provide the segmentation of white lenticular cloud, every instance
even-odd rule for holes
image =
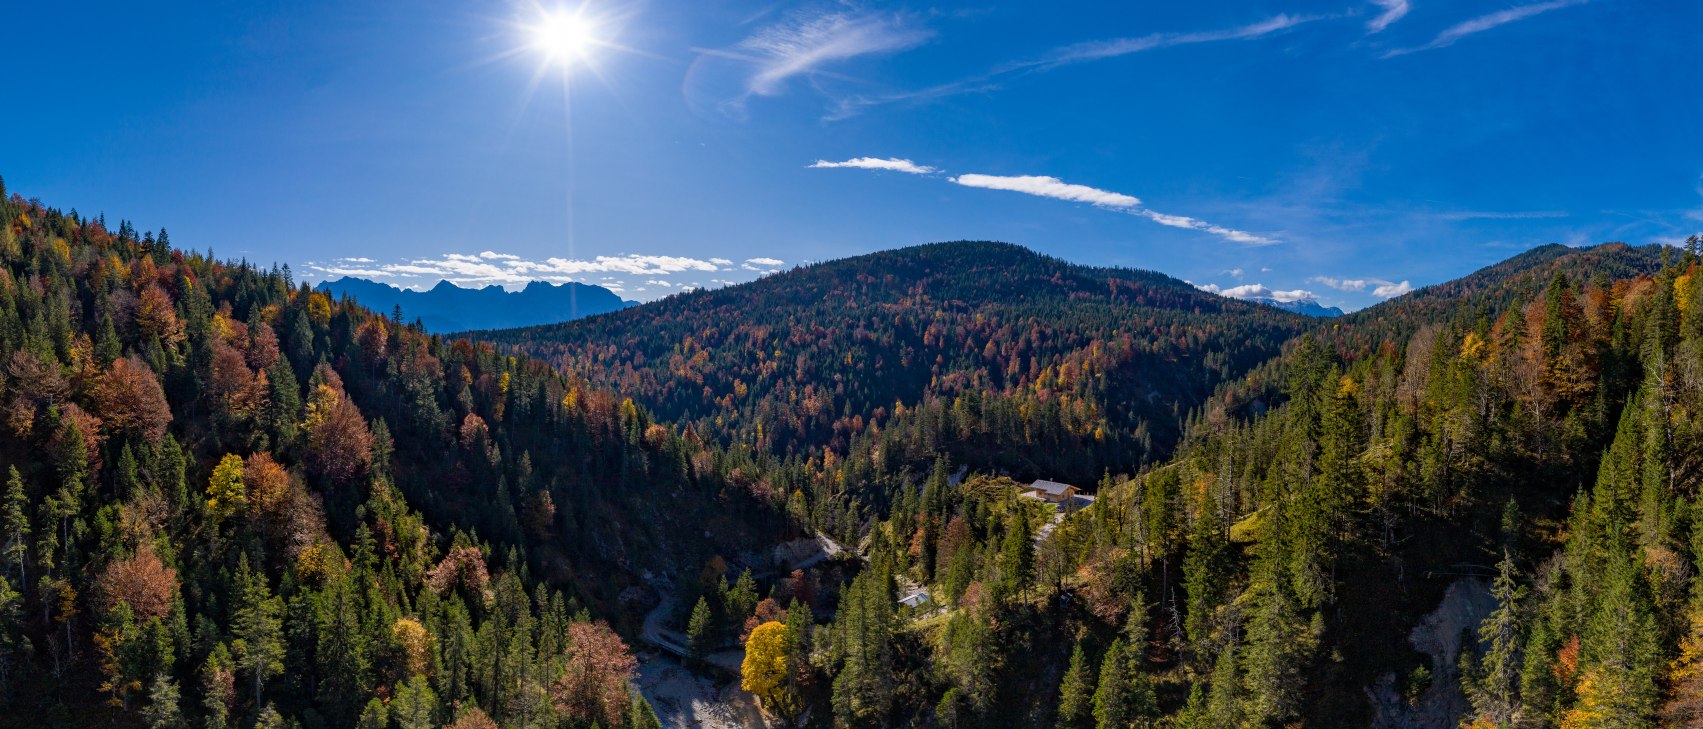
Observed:
[[[1113,208],[1131,208],[1141,205],[1141,200],[1136,197],[1077,184],[1066,183],[1055,177],[1045,176],[1002,176],[979,174],[967,174],[949,178],[953,183],[969,187],[1010,191],[1069,201],[1089,203],[1097,206]]]
[[[750,258],[746,262],[754,265],[774,267],[783,265],[784,262],[778,259],[766,257]]]
[[[911,174],[928,174],[938,171],[935,167],[917,164],[910,159],[892,158],[859,157],[841,161],[818,160],[807,167],[817,169],[851,168],[858,169],[893,171]]]

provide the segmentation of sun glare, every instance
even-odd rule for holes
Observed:
[[[550,61],[558,64],[569,65],[585,60],[599,43],[594,24],[580,14],[566,11],[557,11],[544,15],[531,29],[532,45]]]

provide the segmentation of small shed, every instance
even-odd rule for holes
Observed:
[[[919,589],[917,591],[903,597],[899,600],[899,604],[905,607],[913,608],[917,608],[930,602],[931,598],[926,590]]]

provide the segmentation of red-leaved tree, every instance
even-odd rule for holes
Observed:
[[[110,563],[99,577],[97,594],[102,611],[114,609],[120,602],[128,603],[138,621],[160,618],[168,614],[177,591],[176,571],[164,565],[149,545],[144,544],[132,557]]]
[[[162,439],[172,416],[161,385],[151,369],[138,358],[116,359],[102,376],[93,393],[96,409],[108,429],[115,432],[135,432],[141,434],[149,443],[157,445]]]
[[[564,673],[551,687],[550,691],[553,702],[558,710],[586,722],[599,722],[606,726],[619,726],[629,702],[628,688],[636,663],[623,641],[605,622],[573,622],[569,627],[568,659]]]

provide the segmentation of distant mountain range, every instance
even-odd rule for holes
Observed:
[[[516,293],[495,285],[475,289],[463,288],[444,280],[428,291],[409,290],[361,278],[347,277],[320,283],[317,290],[339,297],[347,294],[373,310],[388,313],[401,306],[403,321],[419,320],[428,331],[446,333],[476,330],[513,328],[558,323],[635,306],[636,302],[624,300],[608,289],[599,286],[576,283],[555,285],[535,280]]]
[[[1311,317],[1328,318],[1343,316],[1345,311],[1337,307],[1326,307],[1314,300],[1301,300],[1285,302],[1270,298],[1248,298],[1244,301],[1262,304]]]

